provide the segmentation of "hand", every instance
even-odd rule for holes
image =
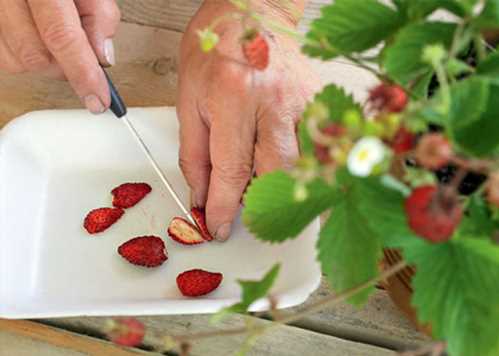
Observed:
[[[191,21],[181,45],[179,80],[179,92],[177,108],[180,125],[180,166],[191,190],[193,204],[200,207],[206,206],[207,221],[208,227],[213,236],[222,241],[229,237],[233,220],[239,209],[242,195],[253,174],[259,175],[280,168],[289,168],[300,154],[296,134],[296,125],[307,101],[320,86],[306,59],[300,54],[298,43],[283,34],[266,34],[270,49],[270,63],[266,70],[260,71],[248,67],[242,53],[240,40],[243,30],[239,22],[224,22],[215,29],[221,39],[216,49],[208,54],[201,52],[197,31],[208,26],[214,18],[235,9],[230,5],[221,5],[216,2],[206,2]],[[275,20],[292,27],[286,16],[281,16],[272,8]]]
[[[12,73],[36,72],[57,78],[66,78],[88,109],[94,113],[104,112],[110,103],[109,90],[105,77],[99,64],[114,65],[114,53],[112,41],[120,18],[120,12],[114,0],[0,0],[0,69]]]

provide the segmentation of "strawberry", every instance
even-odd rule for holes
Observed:
[[[391,147],[396,154],[402,154],[406,153],[411,150],[414,146],[416,141],[416,136],[412,133],[402,126],[398,130],[392,140],[390,144]]]
[[[447,189],[438,188],[432,185],[417,187],[405,201],[405,209],[410,228],[418,235],[432,242],[443,242],[449,240],[455,229],[459,225],[463,213],[456,195]]]
[[[188,296],[193,297],[205,295],[211,292],[217,288],[220,284],[224,276],[220,273],[210,272],[199,269],[191,269],[193,270],[186,271],[178,275],[176,279],[177,285],[179,289],[184,296]]]
[[[124,210],[120,208],[99,208],[93,210],[88,213],[84,220],[84,228],[91,234],[95,234],[104,231],[112,225],[118,220],[119,220],[124,213]]]
[[[195,226],[185,219],[180,217],[175,217],[170,223],[167,231],[169,236],[174,240],[178,242],[186,245],[190,245],[199,244],[205,242],[205,240],[202,236],[200,232]]]
[[[203,208],[195,208],[195,207],[191,209],[191,214],[195,221],[200,232],[202,237],[207,241],[209,241],[213,240],[213,238],[210,233],[208,229],[206,224],[205,213],[205,209]]]
[[[113,196],[113,206],[126,209],[131,207],[135,205],[142,200],[145,196],[151,192],[152,188],[146,183],[125,183],[113,189],[111,192]]]
[[[250,66],[258,70],[262,70],[266,69],[269,63],[269,47],[267,42],[265,38],[257,31],[253,29],[246,32],[246,33],[243,37],[243,42],[242,47],[243,53]]]
[[[145,326],[138,320],[134,318],[117,318],[110,321],[110,327],[107,335],[111,341],[119,345],[131,347],[137,346],[141,344],[143,340],[145,333]]]
[[[448,140],[440,133],[430,133],[423,136],[418,143],[415,154],[416,161],[425,168],[436,170],[441,168],[447,165],[452,156],[452,149]]]
[[[486,185],[486,189],[487,199],[489,203],[496,207],[499,207],[499,172],[496,171],[491,174],[488,180]]]
[[[326,164],[332,163],[333,159],[330,154],[330,150],[328,146],[323,145],[316,143],[314,147],[316,157],[321,163]],[[330,124],[321,129],[321,131],[324,135],[334,137],[339,137],[343,136],[346,132],[346,128],[336,123],[330,123]]]
[[[154,236],[141,236],[132,239],[122,244],[118,249],[118,253],[129,262],[136,265],[147,267],[155,267],[159,266],[168,259],[165,244],[161,238]]]
[[[403,88],[397,85],[391,85],[386,83],[382,83],[370,91],[369,99],[374,109],[395,113],[402,112],[405,108],[408,102],[408,97]]]

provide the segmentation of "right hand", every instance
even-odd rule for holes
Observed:
[[[110,105],[109,87],[100,65],[108,66],[114,64],[114,52],[112,40],[120,19],[120,12],[114,0],[0,0],[0,69],[12,73],[36,72],[54,78],[66,78],[89,111],[96,114],[105,111]]]

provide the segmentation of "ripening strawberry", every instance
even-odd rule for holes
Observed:
[[[438,187],[431,185],[417,187],[405,201],[405,210],[410,228],[418,235],[434,243],[444,242],[450,239],[455,229],[459,225],[463,213],[456,194]]]
[[[246,32],[247,33],[243,36],[243,40],[242,47],[243,53],[250,66],[258,70],[262,70],[266,69],[269,63],[269,46],[265,38],[261,34],[261,33],[253,29]]]
[[[486,190],[487,198],[488,202],[496,207],[499,207],[499,172],[495,171],[497,172],[492,173],[489,178],[486,184]]]
[[[323,164],[329,164],[333,162],[333,159],[330,154],[330,150],[328,146],[317,143],[314,145],[315,155],[317,160]],[[345,127],[337,123],[330,123],[330,124],[321,129],[322,134],[327,136],[334,137],[339,137],[343,136],[346,132]]]
[[[110,340],[115,343],[119,345],[131,347],[137,346],[141,344],[145,334],[145,326],[138,320],[134,318],[119,318],[111,320],[111,325],[110,329],[107,334]]]
[[[403,154],[413,149],[415,145],[416,140],[416,136],[412,132],[408,131],[405,127],[401,126],[398,130],[394,136],[390,144],[391,147],[396,154]]]
[[[385,83],[383,83],[370,90],[369,101],[374,109],[381,111],[396,113],[401,112],[404,110],[408,102],[408,97],[406,93],[403,88],[397,85],[393,85]]]
[[[439,169],[447,165],[452,156],[452,149],[448,140],[440,133],[430,133],[423,136],[418,143],[415,154],[416,161],[423,167],[433,170]]]

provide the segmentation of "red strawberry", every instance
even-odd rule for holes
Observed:
[[[396,113],[397,112],[402,112],[405,108],[408,102],[408,97],[403,88],[397,85],[391,85],[386,83],[382,83],[370,91],[369,99],[374,109],[390,112]]]
[[[420,140],[417,146],[415,156],[418,163],[424,167],[429,169],[436,170],[441,168],[447,165],[452,156],[452,149],[450,143],[442,134],[436,133],[431,133],[423,136]]]
[[[111,192],[113,196],[113,206],[126,209],[131,207],[135,205],[142,200],[145,196],[151,192],[152,188],[146,183],[125,183],[113,189]]]
[[[243,43],[242,47],[243,53],[250,66],[258,70],[264,70],[268,66],[269,62],[269,48],[268,44],[266,40],[258,31],[254,30],[250,30],[244,35],[243,39]]]
[[[145,333],[145,328],[143,324],[138,320],[134,318],[118,318],[111,321],[111,327],[107,334],[110,340],[115,343],[119,345],[131,347],[137,346],[141,344],[143,340]]]
[[[213,240],[213,238],[210,233],[208,229],[206,224],[205,213],[205,209],[203,208],[195,208],[195,207],[191,209],[191,214],[195,221],[200,232],[202,237],[207,241],[209,241]]]
[[[99,208],[93,210],[88,213],[84,220],[84,228],[91,234],[95,234],[104,231],[121,218],[124,213],[124,210],[120,208]]]
[[[154,236],[140,236],[132,239],[119,246],[118,253],[124,258],[132,264],[147,267],[155,267],[159,266],[168,259],[164,242],[161,238]]]
[[[185,219],[180,217],[175,217],[171,222],[168,228],[168,235],[174,240],[180,243],[187,245],[199,244],[205,242],[205,240],[202,236],[200,232],[195,226]]]
[[[186,271],[178,275],[176,280],[178,288],[184,296],[188,296],[193,297],[205,295],[211,292],[217,288],[220,284],[224,276],[220,273],[210,272],[199,269],[194,269],[192,270]]]
[[[409,151],[414,147],[416,140],[416,136],[412,133],[402,126],[398,130],[395,135],[390,145],[396,154],[403,154]]]
[[[486,186],[486,190],[487,198],[488,202],[496,207],[499,207],[499,172],[496,171],[491,174],[487,182]]]
[[[440,189],[435,186],[422,186],[415,189],[405,201],[405,209],[409,225],[414,232],[419,235],[432,242],[443,242],[449,240],[455,229],[459,225],[463,213],[458,201],[457,196],[449,190]]]
[[[316,143],[314,148],[316,157],[320,162],[324,164],[328,164],[334,162],[330,154],[329,147],[318,143]],[[332,123],[321,129],[321,132],[325,135],[333,137],[339,137],[343,136],[346,132],[346,128],[336,123]]]

